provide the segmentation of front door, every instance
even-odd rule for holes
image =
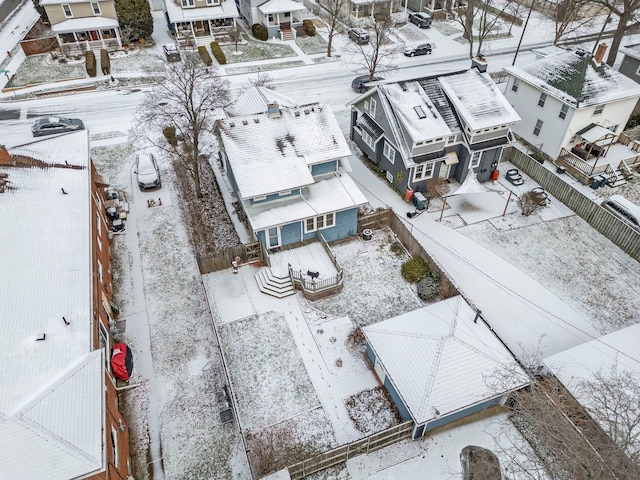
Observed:
[[[281,22],[280,25],[280,29],[283,30],[290,30],[291,28],[291,23],[289,22]]]
[[[280,239],[280,231],[279,227],[273,227],[268,229],[267,234],[267,241],[268,249],[279,247],[281,242]]]
[[[448,165],[444,162],[442,162],[440,166],[439,174],[439,178],[442,179],[448,179],[449,177],[450,169],[450,165]]]

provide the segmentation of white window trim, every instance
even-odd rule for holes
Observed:
[[[118,431],[112,424],[111,429],[112,446],[113,450],[113,462],[117,469],[118,468],[119,468],[118,436]]]
[[[391,164],[394,164],[395,158],[395,150],[388,141],[385,140],[384,142],[383,155],[389,160]]]
[[[101,11],[100,7],[99,2],[91,2],[91,6],[94,16],[99,16],[101,15]]]
[[[600,105],[597,105],[595,108],[592,116],[601,115],[605,107],[604,103]]]
[[[363,130],[362,131],[361,137],[363,141],[363,142],[373,150],[375,150],[375,142],[372,136],[367,132]]]
[[[470,169],[479,167],[483,151],[474,151],[472,154],[470,164]]]
[[[540,133],[544,122],[538,119],[534,127],[533,133],[535,136],[539,136]],[[540,124],[539,126],[538,128],[538,124]],[[537,129],[537,133],[536,131]]]
[[[640,65],[639,65],[635,73],[635,75],[640,75]]]
[[[386,171],[386,178],[389,182],[393,184],[393,175],[390,171]]]
[[[541,93],[537,104],[540,108],[544,108],[546,102],[548,97],[546,93],[542,92]]]
[[[513,92],[517,93],[519,86],[520,81],[519,80],[518,78],[514,78],[514,80],[511,89]]]
[[[308,218],[304,220],[304,233],[310,233],[316,231],[334,227],[335,225],[335,212],[331,212],[326,214],[315,217]],[[318,219],[321,219],[322,227],[318,228]],[[312,228],[309,228],[308,221],[312,221],[313,225]]]
[[[252,199],[254,202],[259,201],[263,201],[267,199],[267,196],[265,195],[261,195],[263,196],[257,196],[252,198]]]
[[[562,120],[566,119],[569,109],[568,105],[564,104],[561,107],[560,113],[559,114],[559,118],[564,119]]]
[[[375,118],[375,116],[377,104],[376,100],[374,98],[370,98],[369,101],[367,113],[373,118]],[[366,109],[366,104],[365,107]]]
[[[73,18],[73,14],[70,4],[62,4],[61,7],[63,11],[65,18]],[[69,13],[67,15],[67,9]]]
[[[414,182],[417,181],[433,178],[434,167],[434,163],[423,163],[425,164],[416,165],[414,172]],[[422,172],[419,176],[418,171],[419,167],[423,167]],[[431,168],[426,168],[428,166]]]

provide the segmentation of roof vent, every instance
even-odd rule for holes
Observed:
[[[44,333],[39,333],[36,338],[36,341],[44,341],[46,338],[46,334]]]
[[[403,82],[399,82],[400,88],[401,86],[402,91],[407,91],[407,87],[406,82],[402,81]]]
[[[234,126],[235,128],[235,122],[230,122],[229,126],[233,128]]]
[[[277,118],[281,117],[278,103],[274,101],[275,102],[268,103],[267,106],[267,112],[268,118]]]
[[[246,120],[244,120],[242,121],[243,125],[248,125],[248,121]]]
[[[294,111],[294,115],[297,117],[301,116],[300,115],[300,112],[298,111]]]
[[[304,111],[305,115],[308,115],[310,113],[309,109],[305,109]]]
[[[260,122],[259,118],[254,118],[254,123],[256,123],[256,124]]]

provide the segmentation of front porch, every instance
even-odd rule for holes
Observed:
[[[82,53],[88,50],[96,50],[105,49],[109,51],[114,51],[119,50],[122,46],[122,42],[120,36],[118,20],[99,17],[95,17],[94,22],[79,22],[76,20],[87,20],[85,19],[76,19],[68,20],[52,26],[51,29],[55,36],[62,52],[66,54]]]
[[[169,30],[174,36],[179,46],[193,46],[205,44],[216,40],[218,36],[225,35],[236,27],[236,20],[239,15],[235,2],[227,0],[216,6],[196,8],[182,8],[173,2],[165,2],[167,9],[165,16]]]
[[[360,20],[368,18],[375,19],[379,17],[383,17],[390,16],[394,13],[400,12],[404,10],[404,5],[402,0],[374,0],[373,2],[370,0],[351,0],[351,17],[355,20]]]
[[[257,8],[261,15],[261,23],[268,29],[268,38],[279,38],[282,40],[291,40],[295,39],[295,28],[302,24],[307,15],[307,10],[302,4],[293,0],[270,0]]]

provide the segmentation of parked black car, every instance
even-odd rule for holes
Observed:
[[[75,131],[84,129],[83,121],[79,119],[60,117],[48,117],[46,118],[42,118],[37,120],[32,124],[31,129],[33,136],[36,137],[51,134],[61,133]]]
[[[369,75],[362,75],[354,78],[351,85],[353,90],[359,93],[363,93],[372,87],[364,85],[369,82]],[[381,77],[374,77],[372,81],[380,81],[385,79]]]
[[[424,12],[418,12],[414,13],[409,13],[408,18],[410,22],[415,24],[420,28],[429,28],[432,23],[432,17]]]
[[[167,44],[163,45],[163,51],[168,62],[181,61],[180,53],[176,45],[174,44]]]
[[[358,44],[367,44],[369,41],[369,37],[368,33],[364,30],[359,28],[353,28],[348,30],[347,34],[349,38]]]
[[[135,167],[134,172],[137,176],[137,180],[140,190],[152,189],[161,187],[161,182],[159,168],[155,156],[149,152],[141,152],[136,157]]]
[[[430,43],[425,43],[412,47],[407,47],[404,51],[404,55],[407,56],[414,57],[412,56],[431,54],[432,52],[432,47]]]

